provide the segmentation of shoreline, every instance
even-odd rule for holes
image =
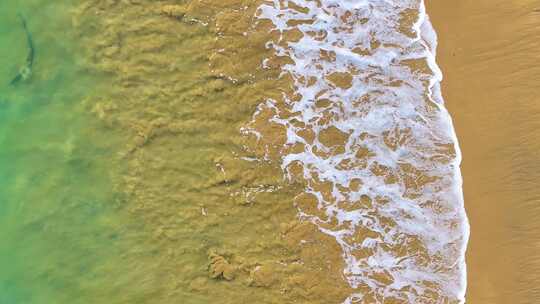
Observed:
[[[427,9],[439,37],[437,61],[443,72],[442,91],[448,109],[452,116],[463,154],[462,171],[464,182],[465,205],[471,226],[471,235],[467,252],[468,280],[467,303],[529,303],[537,294],[534,274],[540,267],[536,246],[532,242],[539,239],[538,233],[540,212],[534,203],[540,193],[533,185],[538,176],[538,156],[536,152],[540,146],[540,135],[535,134],[540,110],[534,91],[534,79],[539,79],[540,69],[534,67],[540,56],[535,53],[539,43],[530,38],[540,35],[540,20],[534,16],[534,0],[519,3],[497,2],[483,0],[472,3],[460,1],[450,3],[438,0],[427,3]]]

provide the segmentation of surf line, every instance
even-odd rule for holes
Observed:
[[[284,126],[287,131],[286,144],[280,148],[281,166],[287,178],[293,176],[292,166],[300,166],[300,173],[306,182],[305,193],[310,195],[312,202],[305,208],[298,203],[299,217],[317,225],[320,231],[335,238],[341,247],[346,264],[342,275],[355,291],[344,303],[380,303],[390,298],[406,303],[431,302],[464,303],[466,284],[465,250],[469,234],[469,227],[464,207],[460,169],[461,155],[450,115],[444,106],[440,85],[442,74],[435,60],[437,40],[435,31],[430,23],[423,0],[369,0],[353,2],[344,0],[322,0],[317,2],[304,0],[268,0],[258,8],[256,19],[269,21],[278,34],[265,45],[275,51],[261,63],[263,68],[270,68],[269,61],[286,56],[291,60],[280,68],[294,82],[295,94],[292,98],[284,93],[282,99],[268,99],[257,108],[251,126],[241,129],[246,134],[251,134],[259,139],[265,137],[265,130],[257,128],[256,119],[263,119]],[[302,32],[299,39],[288,40],[286,33],[292,31]],[[336,134],[337,143],[326,140],[324,134]],[[297,145],[304,148],[293,152],[287,151],[287,146]],[[314,133],[311,137],[303,135],[306,127]]]

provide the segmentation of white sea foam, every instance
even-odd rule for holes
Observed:
[[[315,196],[320,213],[311,214],[299,206],[300,217],[318,225],[321,231],[334,237],[341,246],[346,264],[343,274],[350,286],[358,290],[343,303],[382,303],[390,298],[407,303],[435,303],[464,302],[466,283],[465,250],[468,238],[469,228],[463,205],[462,182],[459,167],[461,155],[450,117],[444,106],[440,88],[442,74],[435,61],[437,39],[421,0],[270,0],[259,6],[257,18],[271,21],[275,30],[282,34],[278,40],[270,41],[267,46],[274,49],[276,56],[288,56],[293,62],[283,67],[283,74],[289,74],[294,82],[297,98],[284,95],[284,101],[268,100],[260,105],[253,119],[266,110],[274,113],[271,123],[284,125],[287,130],[287,146],[301,144],[305,151],[282,154],[282,167],[287,177],[291,176],[290,165],[300,163],[307,185],[305,192]],[[347,135],[341,149],[324,145],[320,133],[332,126]],[[352,75],[351,86],[335,84],[329,76],[337,72]],[[284,33],[297,29],[304,35],[299,41],[287,41]],[[306,128],[313,130],[316,135],[312,142],[300,133]],[[254,133],[259,139],[264,135],[254,128],[243,131]],[[322,99],[330,101],[329,105],[321,107],[315,104]],[[328,194],[319,186],[325,183],[332,187]],[[351,186],[354,179],[360,182],[358,187]]]

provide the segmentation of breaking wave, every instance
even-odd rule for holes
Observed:
[[[464,302],[466,283],[465,251],[469,233],[469,227],[463,204],[462,181],[459,167],[461,156],[451,119],[444,105],[440,90],[441,73],[435,61],[437,38],[426,13],[423,0],[274,0],[263,2],[256,15],[259,21],[271,22],[273,38],[266,44],[274,53],[261,64],[266,68],[272,60],[284,60],[281,77],[291,78],[295,92],[284,92],[281,99],[268,99],[260,105],[253,117],[254,121],[263,119],[286,129],[287,139],[285,145],[278,147],[282,169],[289,179],[302,178],[306,186],[304,192],[295,198],[300,217],[317,225],[323,233],[333,236],[341,246],[346,265],[342,276],[355,291],[344,303],[460,303]],[[259,138],[267,136],[251,123],[242,130]]]

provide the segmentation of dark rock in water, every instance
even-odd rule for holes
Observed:
[[[29,50],[26,60],[25,65],[21,67],[18,74],[11,80],[10,85],[14,85],[22,81],[29,79],[32,73],[32,69],[34,61],[35,54],[35,50],[32,38],[27,26],[26,19],[20,14],[18,14],[26,34],[27,42]]]

